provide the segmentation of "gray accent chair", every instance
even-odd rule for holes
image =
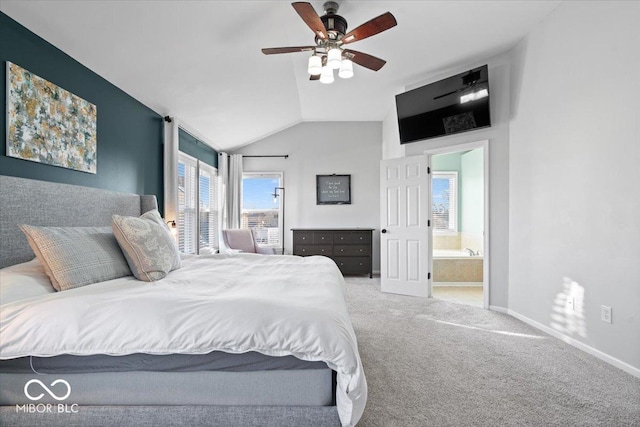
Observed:
[[[271,255],[274,254],[273,248],[267,247],[262,247],[257,244],[254,237],[252,229],[228,229],[223,231],[223,238],[225,246],[233,252],[236,251],[247,253],[267,254]]]

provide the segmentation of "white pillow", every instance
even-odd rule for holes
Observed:
[[[162,279],[171,271],[181,267],[180,253],[174,239],[165,223],[157,210],[152,210],[138,217],[129,217],[117,215],[112,215],[112,225],[114,234],[125,256],[131,270],[137,279],[150,282]]]
[[[15,301],[50,294],[56,292],[51,283],[41,263],[35,258],[28,262],[15,265],[0,269],[0,303],[5,304]]]

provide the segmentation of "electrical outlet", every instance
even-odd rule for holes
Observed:
[[[572,312],[575,311],[575,297],[571,296],[568,296],[567,299],[566,306],[567,310]]]
[[[607,306],[602,305],[601,308],[601,320],[607,323],[612,323],[612,308]]]

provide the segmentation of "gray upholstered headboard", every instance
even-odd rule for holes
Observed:
[[[110,226],[112,214],[138,216],[157,207],[156,197],[122,193],[93,188],[13,177],[0,175],[0,268],[31,260],[34,255],[18,225],[23,224],[46,226]]]

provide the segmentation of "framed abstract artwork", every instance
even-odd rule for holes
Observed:
[[[7,60],[6,66],[7,86],[7,127],[6,156],[72,169],[95,174],[97,170],[97,109],[95,105]]]

